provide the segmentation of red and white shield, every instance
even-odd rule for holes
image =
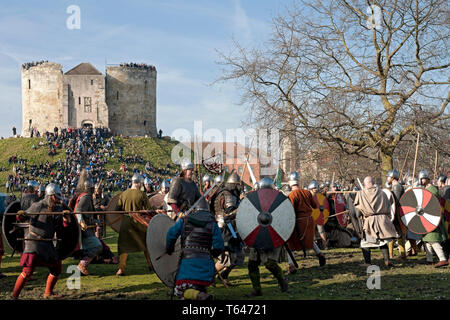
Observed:
[[[338,214],[346,210],[346,205],[344,197],[341,193],[337,193],[335,196],[334,202],[335,206],[335,214]],[[344,213],[344,214],[337,215],[336,217],[341,227],[346,227],[348,223],[348,213]]]
[[[242,200],[238,208],[236,216],[236,225],[240,236],[248,246],[257,249],[263,249],[270,250],[282,246],[289,238],[294,230],[295,218],[295,212],[290,200],[279,191],[272,189],[259,189],[261,190],[251,192]]]
[[[420,188],[413,188],[403,194],[400,200],[399,216],[403,224],[412,232],[419,234],[426,234],[435,230],[439,225],[441,217],[441,208],[438,199],[428,190]]]

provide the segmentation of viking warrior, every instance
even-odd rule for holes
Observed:
[[[60,203],[62,198],[60,189],[58,185],[52,183],[46,186],[44,199],[31,205],[27,211],[20,210],[18,213],[18,220],[22,222],[26,212],[32,213],[47,212],[62,212],[66,215],[30,215],[29,226],[25,233],[24,248],[20,263],[23,268],[22,272],[18,277],[12,295],[13,299],[17,299],[26,283],[31,277],[36,267],[42,266],[49,268],[50,272],[47,279],[44,299],[55,295],[53,291],[59,276],[62,271],[62,263],[57,254],[53,241],[54,234],[61,232],[64,227],[67,226],[70,220],[70,211]]]
[[[145,192],[148,198],[152,197],[155,193],[156,193],[154,189],[151,181],[150,178],[146,177],[144,180],[144,186]]]
[[[205,174],[202,179],[203,184],[204,184],[203,188],[203,192],[204,194],[207,190],[211,188],[212,184],[212,177],[210,175],[206,174]],[[208,201],[208,197],[206,200]]]
[[[316,225],[312,216],[312,209],[316,209],[317,205],[313,199],[312,193],[306,190],[299,188],[299,174],[294,171],[289,174],[288,182],[292,190],[288,197],[292,204],[293,205],[296,217],[296,221],[293,233],[287,242],[289,248],[293,251],[308,250],[313,249],[318,257],[320,266],[325,265],[326,259],[318,247],[314,242],[315,227]],[[293,262],[289,256],[289,273],[296,273],[296,268]],[[318,184],[316,180],[309,184],[317,192],[318,188]]]
[[[181,299],[196,300],[209,300],[213,297],[207,293],[207,287],[213,283],[215,274],[215,268],[213,258],[218,256],[224,250],[224,244],[220,230],[214,218],[208,210],[208,204],[204,201],[200,201],[195,210],[187,216],[181,217],[168,231],[166,237],[166,250],[168,254],[172,254],[175,248],[175,244],[178,238],[181,237],[181,245],[182,251],[178,270],[175,281],[174,294]]]
[[[329,184],[327,185],[324,183],[321,184],[319,190],[317,181],[312,181],[308,186],[308,190],[311,192],[313,197],[317,194],[318,190],[322,193],[323,193],[325,197],[327,197],[326,193],[328,189]],[[316,224],[316,228],[319,235],[322,241],[323,248],[324,250],[328,250],[327,243],[327,238],[325,228],[323,225],[320,225]],[[295,172],[291,180],[292,182],[290,183],[294,183],[299,180],[296,176]]]
[[[237,266],[242,266],[244,262],[245,256],[243,252],[243,246],[238,234],[235,232],[236,228],[236,213],[240,200],[240,186],[241,180],[237,173],[234,173],[229,176],[224,187],[211,199],[212,212],[215,216],[218,225],[222,232],[222,236],[224,240],[225,250],[219,258],[216,264],[216,269],[220,279],[227,285],[230,285],[228,278],[231,271]]]
[[[392,265],[389,259],[388,248],[388,242],[398,237],[398,235],[393,224],[390,219],[391,205],[387,196],[379,187],[374,186],[374,182],[372,177],[366,177],[363,183],[364,189],[357,192],[354,204],[357,209],[359,209],[362,214],[363,222],[363,235],[360,243],[365,262],[363,266],[367,266],[371,265],[371,248],[379,247],[383,255],[384,261],[386,266],[392,266]]]
[[[167,180],[163,180],[161,184],[161,188],[160,193],[165,196],[164,197],[163,210],[167,212],[165,213],[172,218],[174,218],[173,213],[172,207],[168,204],[168,196],[170,188],[170,182]]]
[[[444,214],[443,218],[444,218],[447,231],[449,234],[450,228],[449,226],[450,222],[450,186],[445,184],[446,183],[448,179],[446,175],[442,174],[440,174],[437,179],[437,185],[439,192],[439,193],[441,200],[440,202],[442,207],[444,208]],[[447,239],[443,245],[444,249],[446,253],[448,257],[450,254],[450,238],[447,238]]]
[[[447,231],[445,227],[445,219],[441,216],[440,222],[438,226],[435,230],[424,235],[422,239],[425,244],[426,258],[426,263],[431,265],[433,262],[433,250],[440,260],[435,266],[437,268],[443,267],[449,264],[441,243],[447,239],[448,235]],[[440,201],[440,197],[439,192],[437,188],[431,184],[429,174],[427,170],[423,170],[419,172],[419,179],[420,187],[425,189],[429,191]]]
[[[45,185],[41,184],[40,184],[38,188],[37,197],[38,195],[38,201],[42,200],[43,198],[44,200],[45,192]]]
[[[84,169],[81,173],[77,186],[76,193],[73,199],[75,199],[74,209],[81,231],[81,247],[82,257],[77,267],[80,271],[82,275],[89,275],[88,267],[92,260],[99,254],[100,254],[103,248],[100,240],[96,237],[95,233],[97,226],[96,220],[94,214],[81,214],[84,212],[91,212],[95,210],[92,196],[94,192],[94,184]]]
[[[174,213],[177,217],[184,211],[189,209],[201,196],[200,192],[196,184],[193,180],[194,167],[193,163],[186,159],[181,163],[181,172],[179,177],[174,178],[170,185],[170,190],[169,190],[167,203],[171,206]]]
[[[110,201],[111,200],[109,196],[104,193],[100,183],[95,184],[95,190],[93,196],[93,202],[95,211],[105,211]],[[96,218],[98,222],[96,230],[96,235],[99,239],[105,236],[106,231],[105,224],[105,217],[103,214],[99,214]]]
[[[125,270],[128,254],[132,252],[144,252],[145,258],[146,258],[149,270],[152,270],[151,264],[147,249],[145,240],[146,236],[146,226],[132,218],[130,215],[124,215],[122,221],[119,233],[118,243],[119,265],[116,275],[121,276],[125,275]],[[119,211],[144,211],[150,209],[150,205],[149,200],[145,193],[141,191],[142,177],[138,174],[134,174],[132,178],[132,186],[120,195],[117,205]]]
[[[396,206],[398,211],[399,202],[401,197],[404,193],[404,189],[402,185],[398,181],[400,175],[398,171],[394,169],[395,170],[390,170],[387,174],[386,182],[393,195]],[[406,248],[405,250],[406,232],[407,230],[403,223],[402,224],[397,214],[396,214],[393,222],[397,232],[401,236],[397,240],[402,260],[406,260]],[[393,260],[393,256],[394,240],[388,243],[389,254],[389,258]]]
[[[39,186],[37,182],[33,180],[29,180],[27,184],[27,188],[22,196],[20,203],[21,205],[21,209],[25,211],[26,210],[35,202],[39,201],[37,193],[38,186]]]
[[[269,250],[265,250],[253,248],[250,248],[249,252],[248,269],[250,279],[252,283],[253,290],[250,295],[251,297],[258,296],[262,296],[262,292],[261,288],[260,279],[259,265],[262,264],[270,271],[277,280],[282,292],[288,291],[288,282],[284,277],[283,272],[277,262],[281,254],[282,246]],[[272,189],[274,188],[272,179],[265,177],[260,181],[259,186],[262,189],[270,188]]]

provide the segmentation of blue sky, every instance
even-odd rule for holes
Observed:
[[[246,116],[245,106],[239,106],[239,96],[235,87],[230,83],[210,85],[221,75],[221,66],[216,63],[219,58],[216,50],[228,53],[233,49],[232,38],[245,46],[261,46],[271,33],[271,20],[288,5],[291,1],[255,0],[192,1],[154,1],[150,0],[116,1],[20,1],[3,4],[0,9],[0,136],[11,137],[13,125],[20,131],[22,124],[21,106],[20,65],[26,61],[47,60],[62,64],[64,73],[82,62],[91,62],[100,72],[105,73],[105,59],[109,65],[132,61],[155,65],[157,69],[157,128],[170,135],[175,129],[184,128],[193,133],[194,120],[203,120],[203,130],[216,127],[224,133],[227,128],[239,128],[242,118]],[[70,5],[78,5],[81,11],[81,29],[69,30],[65,24],[70,15],[66,11]]]

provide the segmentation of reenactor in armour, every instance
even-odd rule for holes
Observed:
[[[99,254],[100,254],[103,248],[102,244],[95,234],[97,226],[97,222],[94,214],[83,214],[83,212],[91,212],[95,211],[92,196],[94,192],[94,185],[91,179],[86,172],[86,170],[83,170],[80,175],[75,196],[73,198],[75,201],[74,209],[81,231],[81,259],[77,267],[80,271],[82,275],[89,275],[88,267],[92,260]]]
[[[281,253],[282,247],[279,247],[272,250],[266,250],[251,248],[249,249],[248,266],[248,270],[250,279],[252,283],[253,290],[250,294],[251,297],[262,296],[262,291],[261,287],[260,278],[259,265],[263,263],[267,270],[268,269],[277,280],[279,285],[282,292],[288,291],[288,283],[284,276],[281,268],[277,262],[279,259]],[[265,177],[258,184],[261,189],[270,188],[274,188],[272,179]]]
[[[225,184],[225,186],[214,195],[211,201],[212,214],[214,214],[219,227],[222,232],[222,236],[224,240],[225,250],[219,258],[216,264],[216,269],[220,279],[227,285],[230,285],[228,278],[231,271],[237,266],[242,266],[244,262],[245,256],[243,252],[243,247],[242,242],[239,236],[236,232],[236,225],[235,221],[236,217],[236,212],[240,202],[240,196],[241,192],[240,188],[241,184],[241,180],[237,173],[234,173],[230,175]]]
[[[25,191],[22,196],[20,203],[21,203],[21,209],[25,211],[26,210],[35,202],[39,200],[37,193],[38,189],[39,186],[37,182],[33,180],[29,180],[27,184],[27,187]]]
[[[444,249],[441,243],[447,240],[448,234],[445,225],[444,219],[441,218],[438,226],[435,230],[424,235],[422,239],[425,244],[426,258],[427,264],[433,264],[433,251],[439,257],[439,262],[435,264],[435,267],[438,268],[449,265],[448,258],[445,253]],[[421,170],[419,173],[419,179],[420,187],[425,189],[429,191],[440,201],[440,197],[439,192],[437,188],[431,184],[431,180],[429,174],[427,170]]]
[[[201,196],[201,194],[196,184],[193,180],[194,172],[194,166],[192,162],[187,159],[183,159],[181,166],[181,172],[179,176],[173,179],[170,186],[167,203],[171,206],[173,211],[178,219],[181,213],[190,208]]]
[[[400,175],[398,171],[394,169],[388,172],[386,182],[392,193],[396,204],[396,211],[398,211],[400,206],[400,197],[404,194],[404,190],[403,186],[398,182]],[[406,260],[406,251],[405,247],[406,237],[406,232],[407,230],[403,223],[401,222],[398,214],[396,214],[393,222],[397,232],[400,236],[397,240],[402,260]],[[388,243],[389,254],[389,258],[393,259],[394,240]]]
[[[128,254],[134,252],[143,252],[145,256],[149,270],[152,271],[152,266],[146,245],[146,235],[147,227],[143,224],[135,220],[129,215],[124,215],[122,221],[119,233],[118,244],[119,264],[116,276],[124,276]],[[141,187],[143,180],[141,176],[137,173],[132,176],[132,187],[123,192],[120,196],[117,205],[118,211],[143,211],[150,210],[150,204],[145,192],[141,191]]]
[[[213,283],[215,273],[214,262],[213,258],[217,257],[224,250],[224,244],[220,230],[216,222],[208,209],[208,205],[203,198],[193,212],[186,216],[181,217],[168,231],[166,237],[166,250],[169,255],[173,253],[177,239],[181,236],[181,246],[182,250],[181,259],[176,277],[174,291],[175,295],[181,299],[194,300],[211,300],[212,296],[207,293],[207,287]]]
[[[25,232],[25,243],[24,249],[20,261],[20,266],[24,267],[16,281],[12,296],[13,299],[17,299],[26,283],[31,277],[36,267],[47,267],[50,271],[46,283],[44,298],[56,296],[53,290],[62,271],[62,263],[58,256],[53,240],[55,232],[60,233],[64,227],[68,226],[71,217],[68,208],[61,203],[62,198],[61,191],[58,185],[51,183],[46,187],[45,194],[45,198],[38,202],[33,203],[27,211],[20,210],[18,213],[18,220],[22,222],[27,212],[34,213],[39,212],[63,212],[65,215],[29,215],[29,227]]]

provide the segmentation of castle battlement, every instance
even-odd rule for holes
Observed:
[[[25,63],[22,66],[22,136],[29,136],[34,128],[42,133],[46,131],[53,131],[54,128],[81,127],[87,125],[110,128],[113,134],[129,136],[156,136],[156,67],[145,64],[136,64],[120,66],[107,66],[105,76],[88,62],[81,63],[63,74],[61,64],[45,61]]]

